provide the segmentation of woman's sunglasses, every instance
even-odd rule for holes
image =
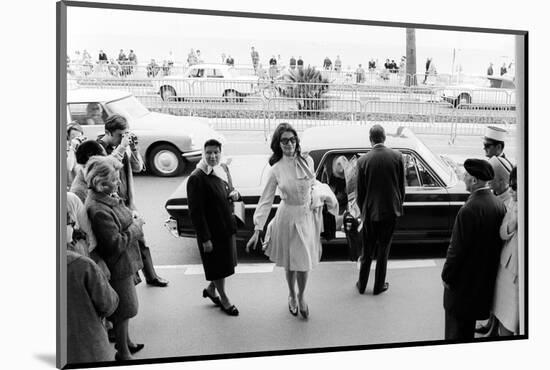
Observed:
[[[297,140],[297,139],[294,135],[293,137],[287,138],[281,138],[280,141],[283,145],[288,145],[290,141],[292,144],[296,144]]]

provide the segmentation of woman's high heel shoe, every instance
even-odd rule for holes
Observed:
[[[290,312],[293,316],[297,316],[298,314],[298,307],[297,302],[293,308],[292,305],[292,298],[290,297],[288,297],[288,307]]]
[[[309,315],[309,308],[307,304],[305,305],[305,309],[302,309],[302,306],[300,305],[299,311],[301,315],[304,319],[308,319]]]

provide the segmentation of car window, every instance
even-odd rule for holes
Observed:
[[[423,187],[436,187],[438,186],[436,181],[425,166],[421,161],[417,161],[417,168],[421,183]]]
[[[69,103],[68,106],[72,121],[77,121],[81,126],[88,125],[103,125],[107,117],[106,113],[99,103]]]
[[[402,154],[405,168],[405,172],[406,186],[413,187],[421,186],[420,178],[419,176],[416,159],[413,155],[409,154]]]
[[[437,187],[438,185],[434,177],[430,173],[425,164],[420,160],[412,153],[403,153],[403,157],[405,168],[406,186],[413,187]]]
[[[204,69],[192,69],[189,74],[189,77],[199,78],[204,76]]]
[[[148,109],[140,102],[133,96],[128,96],[124,98],[114,101],[107,103],[107,106],[111,112],[121,115],[131,120],[140,118],[144,116],[149,113]]]

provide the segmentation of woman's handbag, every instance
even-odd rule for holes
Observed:
[[[230,202],[232,202],[232,212],[235,217],[238,227],[245,225],[245,205],[242,199],[239,194],[239,200],[235,201],[230,198]],[[233,184],[232,183],[232,179],[227,165],[224,162],[221,166],[227,174],[228,183],[230,192],[234,190]]]

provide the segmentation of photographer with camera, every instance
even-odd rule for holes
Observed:
[[[105,120],[105,134],[98,137],[98,141],[104,148],[109,156],[117,147],[121,146],[126,151],[122,159],[123,166],[120,170],[120,181],[117,191],[118,195],[123,201],[125,205],[131,209],[134,218],[140,217],[134,202],[134,191],[133,172],[141,172],[145,170],[145,166],[141,156],[137,149],[138,140],[137,136],[130,132],[128,122],[123,116],[117,115],[112,115]],[[146,246],[144,237],[138,241],[144,267],[143,271],[147,284],[159,287],[164,287],[168,285],[168,281],[158,276],[154,268],[149,247]]]
[[[83,136],[83,131],[80,125],[75,121],[73,121],[67,125],[67,148],[66,146],[67,154],[67,188],[71,188],[70,187],[73,181],[76,176],[77,167],[75,153],[77,148],[82,142],[86,140],[86,137]]]

